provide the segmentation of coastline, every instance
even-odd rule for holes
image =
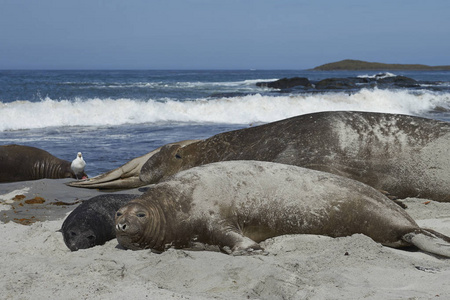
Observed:
[[[406,71],[406,70],[413,71],[450,71],[450,66],[446,65],[444,66],[431,66],[420,64],[392,64],[373,62],[362,61],[360,60],[345,59],[337,62],[327,63],[316,67],[310,70],[323,71],[340,71],[338,70],[347,71],[397,71],[401,70]]]
[[[231,256],[216,252],[205,251],[169,250],[159,255],[147,250],[133,251],[120,249],[114,239],[102,246],[71,252],[65,245],[59,229],[65,217],[76,205],[69,205],[66,211],[50,212],[47,220],[24,225],[14,222],[0,223],[2,241],[0,248],[4,260],[0,266],[0,286],[6,299],[36,299],[62,297],[66,299],[99,299],[124,297],[170,299],[228,299],[232,297],[239,299],[351,299],[408,298],[423,299],[450,297],[450,288],[447,284],[450,268],[448,261],[420,252],[394,249],[382,246],[364,235],[357,234],[349,237],[335,238],[310,235],[288,235],[266,240],[262,243],[269,255],[241,256]],[[0,211],[2,215],[11,210],[9,203],[16,193],[23,193],[27,199],[38,195],[50,202],[60,200],[71,202],[87,199],[103,192],[67,187],[64,180],[39,180],[0,185]],[[414,198],[403,200],[408,206],[407,211],[419,225],[450,235],[450,203],[442,203]],[[38,203],[28,209],[38,211]],[[140,192],[136,190],[121,193]]]

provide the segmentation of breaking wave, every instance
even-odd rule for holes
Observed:
[[[0,131],[32,129],[49,127],[80,126],[115,126],[129,124],[180,122],[244,124],[262,122],[270,122],[298,115],[320,111],[341,110],[367,111],[419,115],[438,109],[443,110],[450,110],[450,93],[421,90],[422,91],[368,89],[363,89],[354,93],[345,92],[329,93],[311,93],[291,95],[264,95],[258,94],[225,98],[208,98],[185,101],[170,99],[161,100],[111,99],[56,100],[45,98],[38,102],[24,101],[16,101],[8,103],[0,103]]]

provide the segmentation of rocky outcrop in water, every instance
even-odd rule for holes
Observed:
[[[312,87],[311,83],[308,78],[300,77],[294,77],[292,78],[284,78],[271,82],[260,82],[256,83],[257,86],[262,87],[266,87],[280,89],[286,89],[295,87],[299,86],[308,87]]]
[[[257,86],[278,89],[282,92],[294,88],[300,88],[307,89],[308,91],[337,90],[352,90],[364,88],[372,88],[376,87],[381,88],[403,88],[420,87],[419,82],[411,78],[403,76],[392,76],[382,73],[369,77],[358,77],[336,78],[328,78],[318,81],[310,81],[306,78],[297,77],[289,78],[285,78],[270,82],[260,82],[256,83]]]

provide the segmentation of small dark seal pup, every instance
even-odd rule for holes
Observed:
[[[444,256],[450,257],[450,238],[436,232],[420,228],[406,212],[378,191],[360,182],[337,175],[290,165],[253,161],[229,161],[204,165],[181,172],[166,181],[153,185],[141,196],[131,201],[116,212],[116,238],[123,247],[135,250],[147,248],[162,251],[171,246],[180,248],[187,247],[193,241],[231,249],[234,254],[254,249],[260,249],[259,242],[272,237],[289,234],[314,234],[335,237],[347,236],[358,233],[367,235],[377,242],[393,247],[415,246],[424,251]]]
[[[70,178],[77,178],[71,167],[71,162],[60,159],[41,149],[33,147],[13,144],[14,145],[8,145],[0,146],[0,182],[11,182],[33,180],[47,178],[51,179]],[[87,176],[83,171],[80,176]]]
[[[140,177],[144,183],[156,183],[180,171],[205,164],[221,161],[240,160],[268,161],[304,167],[336,174],[362,182],[399,198],[414,197],[421,197],[443,202],[450,202],[450,123],[429,119],[405,115],[362,112],[319,112],[295,117],[259,126],[218,134],[210,138],[181,147],[177,145],[167,145],[154,155],[142,166]]]
[[[116,211],[138,195],[126,194],[106,194],[97,196],[85,201],[72,211],[62,224],[61,230],[65,243],[70,250],[75,251],[92,247],[103,244],[108,241],[115,238],[115,224],[114,219]]]

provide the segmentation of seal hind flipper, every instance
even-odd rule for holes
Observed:
[[[74,187],[93,189],[108,190],[120,190],[136,188],[140,187],[144,185],[138,177],[134,177],[122,178],[116,178],[110,181],[101,182],[97,182],[95,177],[94,180],[78,181],[73,181],[65,184]]]
[[[141,169],[146,162],[154,155],[159,152],[162,147],[160,147],[152,151],[139,157],[135,158],[121,166],[115,169],[86,180],[65,183],[69,186],[82,188],[103,189],[127,189],[140,187],[147,184],[143,182],[139,179]],[[168,144],[170,145],[179,145],[183,147],[199,140],[186,140],[175,143]]]
[[[436,255],[445,257],[450,258],[450,237],[444,235],[433,230],[423,229],[418,232],[411,232],[406,234],[401,238],[405,241],[415,246],[421,250]]]
[[[116,169],[107,172],[86,180],[80,181],[75,181],[67,183],[66,184],[73,187],[90,188],[103,188],[107,189],[120,188],[132,188],[139,187],[145,184],[139,180],[139,175],[141,167],[156,150],[143,156],[136,158],[121,166]]]

